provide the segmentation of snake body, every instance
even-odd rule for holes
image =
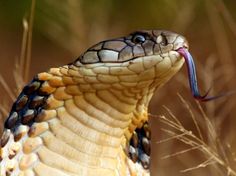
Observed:
[[[176,51],[180,48],[188,48],[187,42],[183,36],[167,31],[150,30],[135,32],[127,36],[101,42],[93,46],[86,51],[73,63],[57,68],[52,68],[46,72],[40,73],[24,88],[14,104],[5,123],[5,128],[1,139],[0,160],[0,176],[55,176],[102,176],[111,175],[119,176],[150,175],[150,144],[151,134],[148,122],[148,105],[155,91],[163,85],[180,69],[184,62],[183,57]]]

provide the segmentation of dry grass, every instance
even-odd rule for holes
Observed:
[[[17,97],[20,93],[22,89],[25,85],[28,80],[30,67],[31,59],[32,36],[33,26],[34,12],[36,0],[32,0],[31,10],[30,11],[28,19],[24,18],[22,21],[23,31],[23,35],[21,47],[21,52],[20,57],[15,59],[15,64],[12,75],[14,79],[15,85],[15,89],[12,89],[9,85],[8,81],[0,74],[0,85],[3,89],[7,96],[8,95],[3,102],[0,107],[0,113],[2,117],[0,118],[3,120],[8,116],[8,112],[12,103],[14,102]],[[2,131],[2,124],[0,127],[0,131]]]
[[[152,175],[165,176],[171,175],[192,176],[198,175],[205,176],[211,175],[218,176],[236,176],[236,170],[235,166],[236,140],[235,136],[236,132],[235,126],[236,122],[235,118],[236,106],[235,96],[225,98],[215,101],[202,104],[193,100],[190,96],[186,73],[180,72],[170,82],[164,89],[160,90],[154,98],[150,107],[152,114],[165,114],[160,116],[150,114],[153,134],[153,154]],[[170,21],[166,28],[185,34],[190,40],[190,45],[191,49],[194,54],[195,59],[206,58],[205,60],[196,60],[199,80],[202,90],[207,90],[212,87],[211,94],[216,94],[234,89],[236,86],[235,75],[236,65],[234,57],[236,53],[234,43],[236,39],[236,23],[230,11],[222,0],[212,0],[201,2],[201,5],[198,0],[191,0],[191,3],[187,3],[181,4],[181,11],[177,3],[170,3],[166,1],[160,1],[159,5],[167,4],[171,9],[173,13],[170,14],[168,10],[163,14],[164,11],[156,12],[157,23],[153,22],[152,28],[159,26],[161,18],[170,16]],[[40,12],[43,20],[38,20],[38,29],[53,42],[72,53],[78,55],[78,51],[81,51],[91,44],[112,35],[116,35],[130,31],[143,25],[142,20],[138,20],[138,25],[133,23],[133,27],[127,28],[132,22],[128,20],[129,16],[129,12],[123,11],[125,17],[116,23],[111,14],[114,10],[117,14],[116,6],[112,9],[112,2],[102,1],[102,5],[89,11],[89,7],[84,11],[83,0],[72,0],[61,3],[57,3],[57,1],[37,1],[39,10],[35,13]],[[1,103],[0,110],[2,123],[7,116],[11,105],[28,79],[31,62],[32,32],[34,17],[35,0],[32,0],[32,4],[29,17],[23,19],[23,33],[20,57],[15,59],[15,66],[10,76],[14,77],[14,81],[15,89],[12,89],[8,79],[0,75],[0,92],[7,95]],[[89,12],[100,15],[92,17],[97,19],[88,21],[86,16]],[[204,17],[198,17],[198,10],[195,10],[200,4],[203,10]],[[194,29],[197,25],[194,20],[201,18],[197,29]],[[166,106],[160,110],[155,107],[162,107],[165,103],[169,108]],[[176,91],[181,91],[181,95],[176,96]],[[138,1],[136,3],[141,5],[144,8],[143,4]],[[150,27],[150,22],[145,26]],[[199,36],[206,37],[198,39]],[[201,24],[202,21],[206,21],[205,23]]]
[[[192,109],[193,109],[181,95],[179,95],[180,101],[181,99],[182,104],[187,110],[196,130],[196,132],[186,128],[177,117],[173,114],[171,110],[166,107],[164,107],[167,111],[170,117],[163,116],[159,116],[160,122],[164,124],[164,126],[161,130],[166,133],[170,137],[157,142],[159,144],[173,140],[177,140],[185,144],[186,144],[187,148],[177,152],[170,154],[165,155],[162,159],[172,158],[186,153],[191,151],[196,150],[202,153],[205,159],[195,166],[187,168],[183,170],[180,170],[181,173],[190,172],[196,169],[204,168],[210,165],[216,168],[215,173],[210,173],[215,175],[220,172],[223,175],[232,176],[236,175],[235,165],[236,163],[236,159],[232,152],[230,144],[225,144],[220,141],[217,133],[216,126],[212,123],[210,118],[207,116],[199,102],[195,102],[200,113],[200,116],[193,113]],[[199,124],[196,119],[200,119],[203,123]],[[151,117],[157,118],[157,116],[150,114]],[[203,134],[208,135],[204,137]],[[203,129],[205,133],[202,132]]]

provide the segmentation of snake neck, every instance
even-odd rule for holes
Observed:
[[[32,135],[36,136],[41,135],[46,147],[51,151],[51,158],[55,158],[57,154],[65,157],[63,162],[69,160],[73,160],[82,167],[91,167],[91,173],[95,171],[92,168],[100,168],[99,173],[125,172],[129,170],[127,163],[129,160],[125,151],[135,129],[142,126],[148,119],[147,110],[147,106],[155,89],[129,87],[125,89],[117,84],[109,89],[102,87],[102,85],[97,85],[96,90],[92,89],[90,84],[83,83],[78,84],[78,77],[73,77],[68,67],[51,69],[48,73],[42,73],[38,75],[38,79],[43,82],[41,87],[41,91],[45,92],[49,95],[47,99],[45,109],[37,116],[36,121],[40,123],[35,125],[36,133]],[[43,133],[38,133],[41,124],[48,124]],[[45,159],[46,150],[39,150],[39,157]],[[51,164],[48,160],[44,162]],[[125,175],[128,173],[124,173],[120,175]]]
[[[40,73],[30,84],[25,87],[12,108],[10,115],[5,124],[5,131],[1,143],[1,152],[0,157],[2,161],[6,166],[0,173],[10,172],[16,174],[22,172],[26,172],[29,168],[38,175],[48,175],[48,173],[56,175],[60,174],[75,175],[79,173],[82,175],[93,175],[97,173],[100,175],[126,175],[131,172],[129,167],[132,162],[129,158],[129,154],[125,151],[135,129],[143,124],[147,119],[147,106],[152,94],[149,89],[135,89],[133,86],[125,89],[118,84],[114,85],[108,89],[107,84],[97,83],[96,85],[89,83],[83,79],[84,83],[79,83],[80,79],[77,74],[80,72],[73,73],[68,67],[52,68],[48,72]],[[19,168],[13,171],[9,158],[19,161]],[[15,152],[9,152],[8,148],[13,148]],[[21,119],[17,120],[19,116]]]
[[[82,82],[78,74],[79,71],[75,74],[71,68],[65,66],[65,67],[50,69],[49,73],[42,73],[38,75],[40,80],[45,81],[41,88],[44,91],[50,94],[50,95],[47,101],[47,110],[60,109],[64,109],[77,111],[79,112],[68,112],[73,116],[84,116],[89,119],[87,123],[93,121],[103,126],[109,126],[113,129],[120,129],[120,134],[124,135],[125,130],[131,126],[133,130],[147,121],[147,108],[151,98],[156,88],[155,80],[146,81],[140,82],[139,86],[135,86],[131,83],[123,84],[118,83],[112,84],[92,83],[88,81],[83,77]],[[113,134],[112,130],[108,128],[102,128],[104,133]]]

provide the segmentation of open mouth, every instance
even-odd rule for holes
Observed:
[[[184,57],[186,65],[187,65],[188,75],[189,83],[191,91],[192,94],[194,98],[200,101],[208,101],[220,98],[221,97],[231,94],[230,92],[222,94],[215,96],[208,96],[209,91],[210,89],[207,91],[205,95],[201,95],[198,88],[196,72],[194,61],[193,57],[191,55],[187,49],[183,47],[180,48],[176,50],[180,55],[182,55]]]

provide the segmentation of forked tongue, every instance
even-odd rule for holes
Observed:
[[[188,75],[191,92],[194,98],[200,101],[208,101],[217,99],[221,97],[229,95],[236,92],[230,92],[222,94],[215,96],[208,96],[209,90],[205,95],[201,95],[198,88],[196,73],[195,65],[193,59],[193,58],[190,53],[189,53],[187,49],[183,48],[181,48],[176,51],[183,56],[187,65]]]

